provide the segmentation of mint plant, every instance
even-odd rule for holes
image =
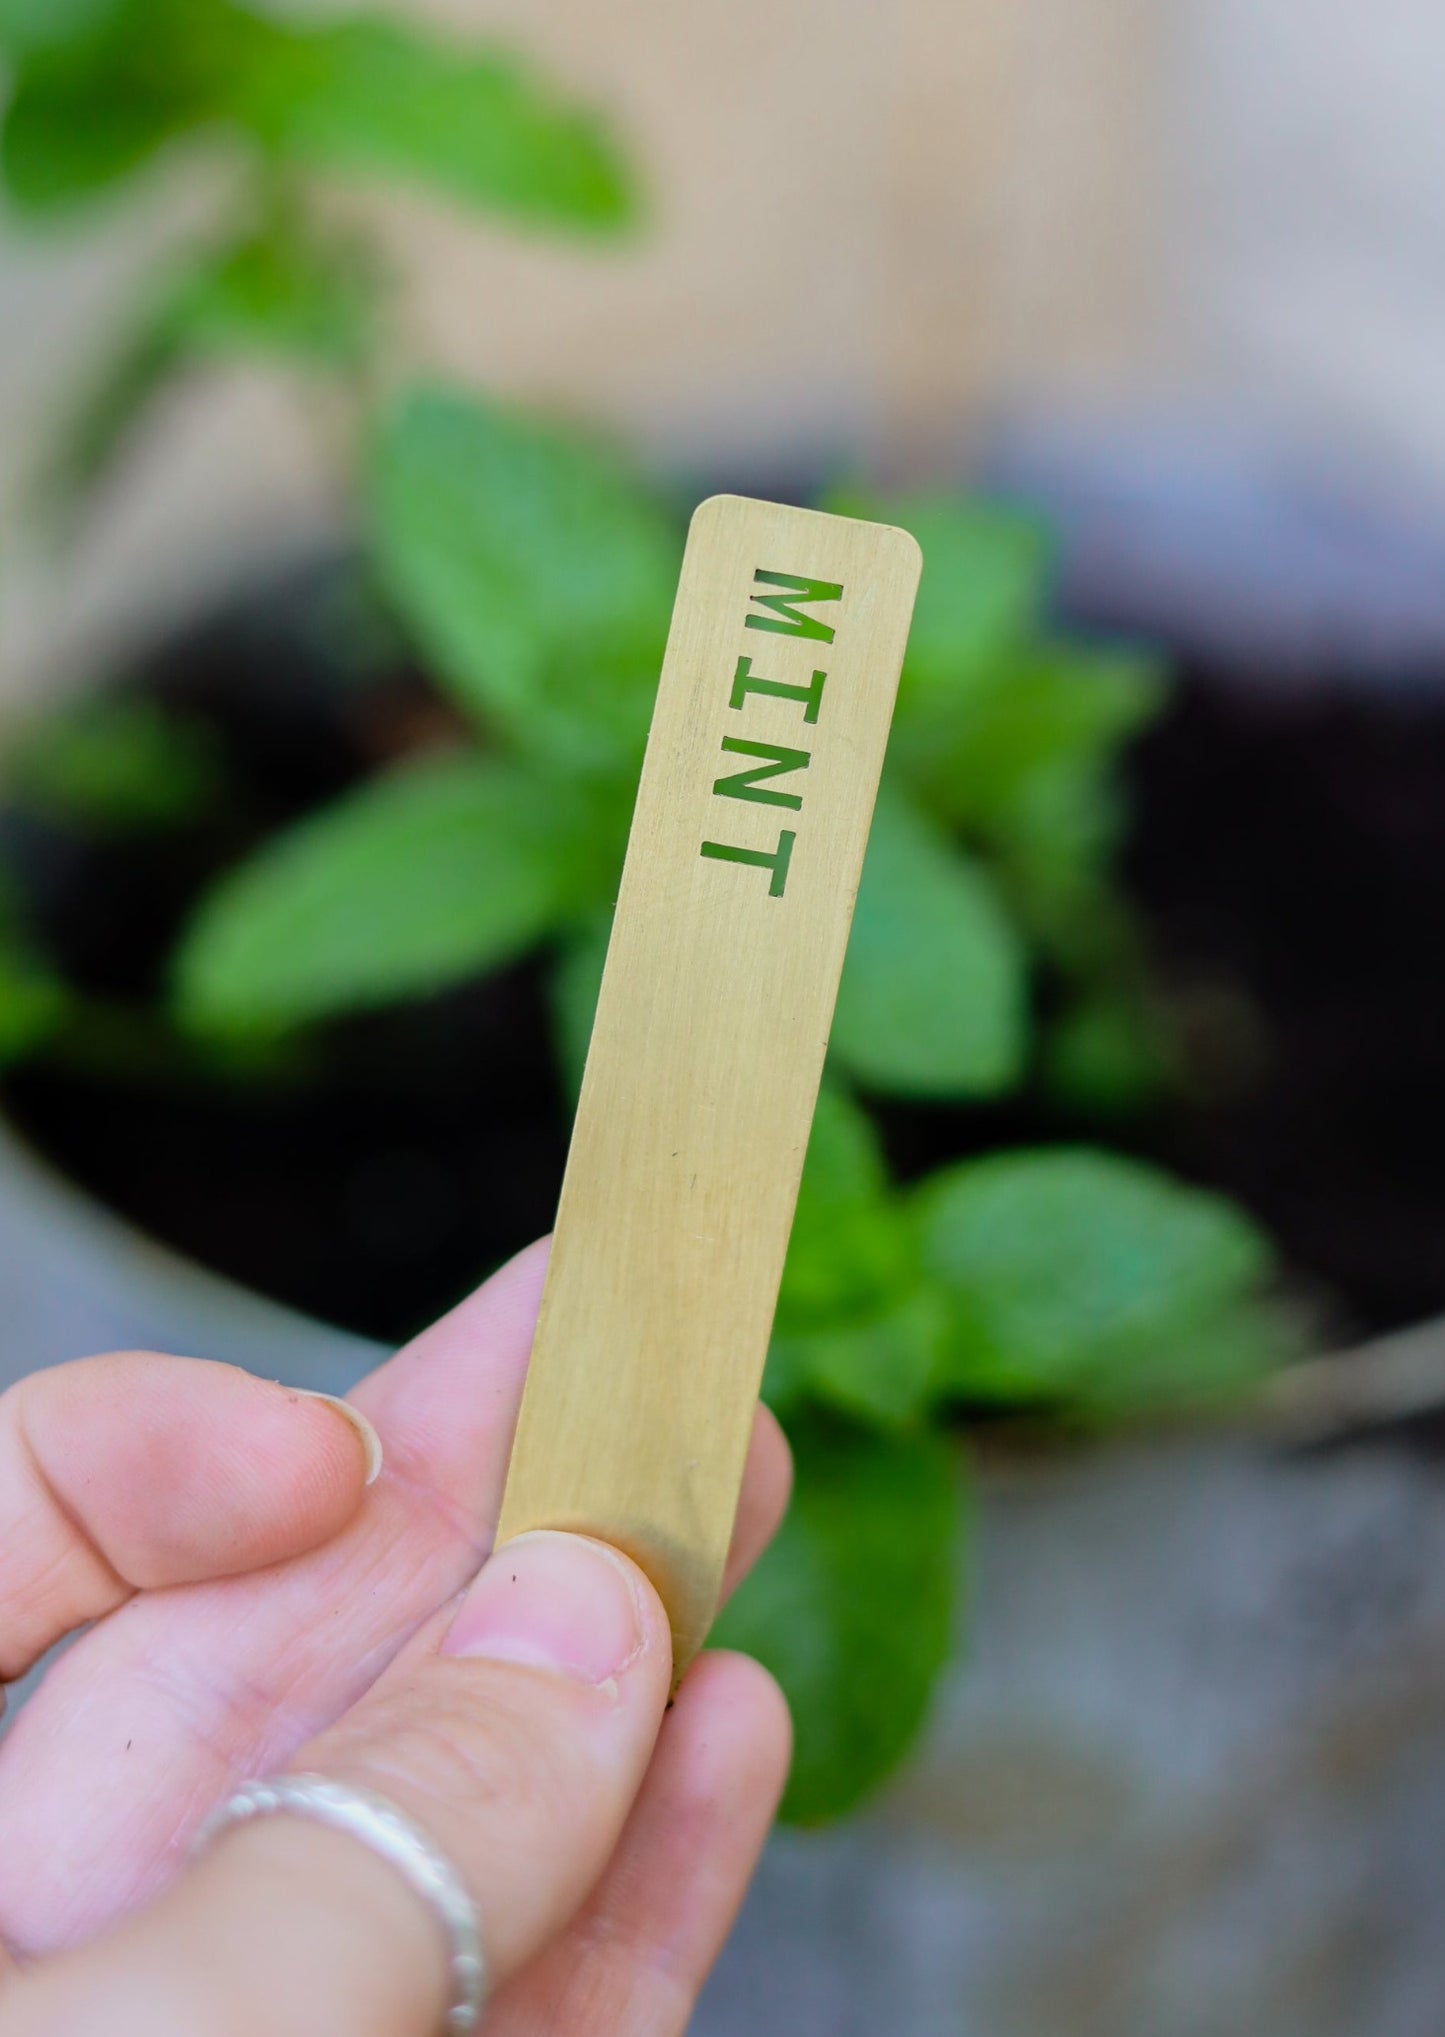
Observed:
[[[632,176],[601,120],[551,89],[510,53],[442,40],[381,14],[319,19],[237,0],[0,0],[0,56],[9,82],[0,140],[0,185],[11,211],[37,228],[57,229],[113,201],[164,156],[210,157],[230,177],[219,220],[147,278],[119,343],[65,431],[51,478],[67,499],[103,473],[154,396],[175,376],[227,358],[273,358],[342,378],[355,394],[365,388],[385,344],[385,267],[371,238],[338,218],[333,193],[346,183],[418,186],[454,203],[534,228],[593,234],[627,226],[637,210]]]
[[[905,1753],[956,1641],[968,1519],[962,1436],[970,1410],[999,1409],[1080,1425],[1195,1404],[1240,1389],[1284,1352],[1266,1241],[1233,1207],[1107,1152],[1071,1147],[989,1153],[905,1185],[889,1172],[876,1105],[989,1102],[1028,1086],[1120,1106],[1168,1073],[1134,928],[1113,884],[1119,748],[1158,710],[1165,682],[1153,656],[1060,633],[1048,620],[1049,543],[1030,520],[967,500],[879,497],[848,488],[823,506],[905,524],[921,539],[926,567],[786,1269],[764,1390],[795,1443],[798,1493],[776,1547],[724,1616],[719,1637],[758,1652],[783,1680],[800,1730],[788,1811],[816,1821],[856,1803]],[[68,487],[102,472],[155,387],[221,353],[257,350],[326,369],[357,398],[356,542],[377,601],[451,710],[450,732],[275,834],[204,896],[174,954],[163,1028],[187,1061],[264,1080],[268,1053],[357,1011],[424,997],[534,953],[548,958],[557,1057],[574,1085],[587,1040],[681,548],[682,517],[603,443],[453,388],[370,394],[382,294],[369,251],[336,235],[309,184],[314,171],[405,176],[532,223],[609,228],[628,217],[630,180],[600,129],[507,60],[447,52],[377,18],[304,27],[226,0],[0,0],[0,39],[13,75],[0,162],[10,198],[40,218],[104,195],[166,147],[226,146],[242,163],[242,206],[225,233],[160,279],[66,442]],[[160,827],[200,796],[215,765],[147,709],[101,700],[23,731],[11,750],[12,797],[86,807],[99,825]],[[0,1058],[59,1051],[83,1001],[27,938],[19,873],[0,895]]]

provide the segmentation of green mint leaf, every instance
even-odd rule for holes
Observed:
[[[0,869],[0,1068],[23,1059],[41,1045],[66,1017],[69,1001],[66,989],[41,960],[21,922],[20,909],[7,871]]]
[[[714,1641],[755,1655],[779,1679],[795,1721],[796,1752],[782,1814],[797,1822],[814,1823],[840,1816],[880,1784],[907,1751],[924,1720],[933,1688],[951,1653],[960,1546],[960,1469],[953,1446],[934,1437],[870,1435],[819,1416],[791,1426],[796,1472],[793,1502],[778,1537],[718,1620]]]
[[[468,205],[502,212],[530,225],[602,232],[626,224],[636,211],[632,180],[601,118],[553,92],[520,60],[367,15],[332,23],[293,25],[231,0],[96,0],[54,0],[74,21],[64,37],[36,38],[32,18],[41,0],[2,0],[15,14],[8,47],[22,52],[0,147],[7,190],[16,207],[38,213],[102,197],[180,135],[243,136],[272,161],[307,169],[409,179]]]
[[[1053,1403],[1087,1412],[1210,1394],[1236,1384],[1240,1369],[1218,1327],[1241,1325],[1271,1269],[1271,1252],[1261,1233],[1240,1211],[1216,1196],[1182,1186],[1149,1167],[1086,1148],[1003,1153],[943,1170],[917,1191],[925,1264],[951,1295],[955,1321],[950,1373],[955,1390],[972,1398]],[[1250,1370],[1266,1340],[1251,1334],[1242,1358]]]
[[[122,459],[152,407],[187,366],[170,319],[147,313],[89,378],[58,422],[35,486],[40,508],[64,521],[74,513],[84,494],[101,483]]]
[[[769,1346],[761,1388],[761,1398],[773,1412],[786,1423],[799,1413],[806,1411],[811,1399],[808,1383],[808,1350],[803,1340],[775,1330]]]
[[[891,1192],[878,1137],[864,1110],[837,1089],[827,1085],[818,1099],[802,1175],[780,1295],[778,1321],[785,1331],[807,1331],[878,1311],[896,1300],[917,1274],[916,1246],[910,1224]]]
[[[618,860],[620,866],[657,689],[666,621],[661,601],[651,603],[635,634],[624,629],[614,641],[591,640],[558,652],[536,672],[525,717],[513,729],[514,744],[561,771],[614,787],[620,795],[615,812]]]
[[[615,728],[615,685],[620,663],[629,657],[653,688],[681,549],[675,529],[613,458],[587,439],[472,397],[431,388],[408,394],[382,422],[371,463],[370,512],[374,554],[385,585],[437,672],[461,703],[528,749],[539,742],[533,714],[556,696],[548,688],[549,669],[562,664],[577,675],[572,704],[585,719],[589,706],[588,672],[596,663],[607,676],[595,716],[603,728]]]
[[[1124,987],[1111,985],[1083,995],[1060,1015],[1045,1040],[1044,1071],[1048,1092],[1068,1109],[1125,1116],[1137,1111],[1160,1093],[1175,1069],[1166,1019],[1149,1008],[1142,995],[1130,995]]]
[[[62,49],[94,36],[119,10],[122,0],[0,0],[0,49],[12,57]]]
[[[65,1013],[67,1000],[60,984],[24,954],[12,952],[0,934],[0,1067],[26,1058],[55,1030]]]
[[[364,363],[373,346],[379,279],[351,240],[322,232],[289,212],[273,210],[263,223],[183,261],[168,275],[155,279],[127,336],[64,420],[42,484],[43,497],[56,509],[65,512],[118,461],[154,402],[177,377],[194,368],[249,357],[323,369],[351,369]]]
[[[872,1426],[893,1427],[914,1422],[928,1409],[942,1380],[947,1314],[939,1295],[922,1281],[916,1225],[911,1207],[891,1187],[877,1133],[865,1112],[845,1094],[826,1086],[819,1098],[800,1186],[764,1388],[775,1408],[806,1400],[824,1403]]]
[[[1104,903],[1108,871],[1119,842],[1124,819],[1123,799],[1111,769],[1089,758],[1059,758],[1029,774],[1006,813],[995,818],[988,830],[995,857],[1032,930],[1049,945],[1086,954],[1095,946],[1096,930],[1091,923],[1072,925],[1092,902]]]
[[[121,83],[110,99],[84,81],[36,79],[23,72],[14,84],[0,133],[0,180],[13,209],[22,214],[43,215],[95,199],[130,178],[190,122],[185,107],[174,102],[163,88],[131,97]]]
[[[1019,1076],[1027,1036],[1026,959],[1022,945],[987,872],[953,846],[942,831],[885,786],[874,819],[831,1036],[833,1058],[867,1088],[914,1097],[982,1096],[1006,1090]]]
[[[511,768],[470,758],[444,758],[371,782],[267,843],[254,858],[222,879],[197,912],[174,961],[179,1016],[194,1031],[271,1032],[441,989],[512,959],[568,916],[585,881],[586,848],[558,824],[555,802],[543,787]]]
[[[0,136],[0,170],[10,202],[19,212],[40,215],[104,198],[179,137],[226,125],[237,81],[248,77],[289,39],[283,28],[225,0],[115,0],[92,15],[84,33],[33,51],[18,65]]]
[[[1052,640],[1017,656],[957,712],[946,731],[930,731],[938,745],[931,760],[919,759],[954,817],[996,835],[1028,825],[1027,804],[1037,777],[1067,767],[1106,765],[1158,713],[1166,697],[1166,682],[1157,656],[1123,646],[1095,646]]]
[[[1065,971],[1094,974],[1112,969],[1129,943],[1127,916],[1110,883],[1111,865],[1122,827],[1124,807],[1115,769],[1121,749],[1160,709],[1167,691],[1157,658],[1129,648],[1045,641],[1021,653],[975,692],[944,724],[900,734],[892,759],[926,806],[990,850],[1004,891],[1028,932]]]
[[[6,792],[14,803],[81,822],[97,830],[122,832],[174,827],[200,816],[217,797],[221,781],[220,761],[204,731],[171,715],[153,701],[101,695],[55,710],[19,731],[9,747],[5,765]]]
[[[235,101],[235,112],[281,157],[302,166],[412,179],[467,205],[501,211],[533,225],[608,231],[630,221],[636,207],[632,177],[602,118],[556,93],[520,58],[424,35],[417,29],[377,16],[364,16],[291,34],[266,65],[253,67]]]
[[[1091,1422],[1106,1426],[1153,1415],[1170,1416],[1227,1405],[1257,1388],[1268,1373],[1305,1355],[1302,1324],[1282,1307],[1260,1300],[1247,1300],[1236,1306],[1222,1305],[1204,1321],[1162,1340],[1146,1367],[1117,1366],[1101,1371],[1076,1409]]]
[[[360,366],[371,350],[378,278],[363,249],[352,239],[323,230],[290,210],[274,209],[260,225],[209,252],[172,282],[164,312],[180,344],[199,356],[265,355],[344,367]]]
[[[770,1348],[765,1392],[776,1412],[805,1398],[827,1405],[863,1424],[886,1429],[912,1427],[927,1414],[945,1384],[951,1317],[946,1297],[934,1284],[920,1282],[874,1314],[857,1311],[845,1319],[811,1329],[776,1331]]]
[[[822,505],[841,513],[901,526],[914,534],[923,552],[924,569],[909,635],[898,707],[900,731],[915,716],[932,726],[941,714],[953,714],[973,690],[1028,642],[1047,594],[1052,552],[1042,525],[1014,511],[945,496],[877,497],[840,489]]]

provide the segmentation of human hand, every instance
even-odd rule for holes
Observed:
[[[27,1379],[0,1400],[0,1680],[11,1679],[64,1631],[98,1622],[54,1667],[0,1745],[0,1943],[0,2037],[343,2037],[433,2037],[447,2005],[443,1935],[396,1871],[353,1839],[293,1817],[233,1829],[190,1872],[181,1872],[195,1827],[242,1779],[296,1766],[379,1791],[415,1820],[460,1870],[475,1901],[497,1990],[483,2024],[489,2037],[663,2037],[682,2029],[749,1877],[785,1776],[789,1728],[779,1693],[756,1664],[722,1653],[699,1658],[663,1723],[671,1669],[666,1620],[650,1585],[625,1558],[575,1536],[524,1537],[486,1565],[546,1253],[534,1246],[372,1376],[353,1397],[384,1443],[385,1468],[370,1491],[358,1436],[327,1406],[223,1367],[138,1355],[91,1360]],[[765,1414],[755,1432],[729,1573],[734,1583],[771,1535],[787,1495],[787,1447]]]

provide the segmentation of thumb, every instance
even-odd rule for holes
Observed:
[[[460,1873],[475,1904],[491,1980],[498,1985],[560,1931],[583,1902],[611,1856],[650,1759],[670,1687],[670,1642],[665,1612],[643,1574],[616,1550],[577,1535],[546,1532],[519,1537],[493,1554],[461,1601],[418,1634],[352,1712],[298,1754],[295,1767],[383,1795],[419,1827]],[[355,1839],[300,1817],[281,1815],[233,1828],[171,1893],[111,1937],[35,1971],[10,1989],[0,2010],[0,2034],[55,2032],[157,2037],[260,2031],[284,2037],[432,2037],[448,2006],[447,1946],[435,1919],[396,1870]]]

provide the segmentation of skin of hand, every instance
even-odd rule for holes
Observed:
[[[352,1838],[287,1815],[232,1829],[189,1868],[187,1846],[207,1811],[245,1778],[293,1768],[378,1790],[410,1815],[457,1866],[475,1899],[493,1978],[486,2037],[672,2037],[683,2030],[754,1867],[787,1772],[791,1729],[777,1686],[747,1658],[711,1652],[694,1664],[669,1711],[670,1643],[663,1609],[642,1573],[617,1552],[577,1535],[534,1534],[488,1555],[545,1265],[545,1244],[532,1247],[365,1381],[352,1397],[361,1425],[328,1403],[220,1366],[133,1352],[36,1373],[0,1398],[0,1681],[13,1680],[60,1637],[89,1624],[0,1739],[0,2037],[434,2037],[447,2005],[446,1947],[439,1925],[394,1869]],[[764,1547],[785,1508],[791,1468],[777,1424],[759,1412],[729,1566],[729,1589]]]

